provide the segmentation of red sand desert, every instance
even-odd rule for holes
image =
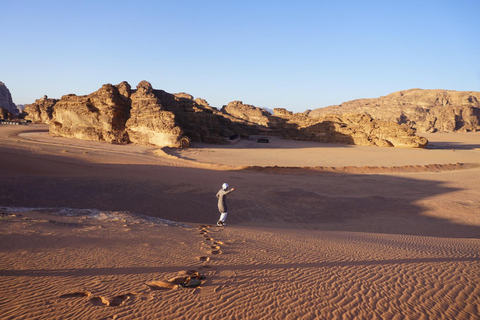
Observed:
[[[267,145],[245,140],[230,146],[195,145],[187,150],[159,149],[152,147],[81,141],[49,136],[45,125],[0,126],[0,240],[0,319],[480,319],[480,133],[429,134],[430,149],[402,149],[321,144],[273,139]],[[214,226],[218,216],[215,195],[224,181],[237,189],[228,196],[229,214],[225,229]],[[178,285],[194,271],[206,276],[198,288],[184,288]]]

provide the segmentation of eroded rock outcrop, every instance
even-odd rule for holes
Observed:
[[[14,118],[13,114],[6,109],[7,108],[0,107],[0,120],[12,120]]]
[[[150,94],[152,98],[156,98],[163,111],[167,112],[169,117],[173,116],[173,120],[176,126],[180,127],[182,133],[178,132],[183,136],[179,139],[184,139],[181,145],[187,146],[185,137],[191,142],[197,142],[217,144],[224,144],[229,143],[229,138],[236,135],[243,136],[248,136],[252,134],[257,134],[261,131],[257,125],[248,124],[244,121],[237,121],[238,119],[230,115],[209,106],[206,100],[199,98],[194,99],[194,97],[186,93],[171,94],[161,90],[152,89]],[[132,95],[132,111],[134,100]],[[147,81],[145,84],[151,86]],[[150,121],[157,122],[150,118]],[[145,108],[139,108],[140,111]]]
[[[291,139],[307,140],[330,143],[339,143],[371,146],[394,147],[422,148],[428,143],[427,139],[417,136],[413,130],[405,126],[399,125],[395,123],[375,120],[370,116],[363,114],[328,115],[312,118],[303,113],[297,113],[295,114],[284,109],[276,108],[271,119],[273,125],[284,138]]]
[[[4,108],[7,111],[13,116],[17,116],[19,115],[19,111],[17,107],[13,102],[11,94],[9,90],[3,82],[0,82],[0,107]]]
[[[60,100],[56,99],[50,99],[45,95],[42,99],[37,99],[34,103],[25,105],[24,114],[25,112],[25,119],[33,122],[34,123],[42,123],[49,124],[52,118],[54,105]]]
[[[189,138],[191,142],[199,142],[217,144],[223,144],[227,143],[226,137],[228,137],[236,132],[235,128],[229,125],[228,120],[224,119],[217,109],[210,107],[207,101],[200,98],[194,99],[191,95],[184,93],[171,94],[161,90],[154,90],[155,94],[160,100],[163,106],[172,112],[175,116],[176,122],[183,130],[185,135]]]
[[[127,143],[150,144],[163,147],[189,147],[190,141],[219,144],[227,143],[228,137],[245,131],[241,126],[232,124],[231,120],[223,116],[221,112],[209,106],[207,101],[199,98],[195,99],[190,95],[185,93],[171,94],[161,90],[156,90],[146,81],[141,81],[136,90],[132,90],[126,81],[114,87],[109,84],[103,86],[100,90],[87,96],[67,95],[54,104],[52,116],[50,123],[50,132],[57,135],[90,140],[102,140],[117,143]]]
[[[480,92],[464,91],[434,90],[411,89],[390,94],[386,96],[374,99],[362,99],[345,102],[340,105],[317,109],[309,112],[309,117],[317,117],[328,114],[364,113],[369,115],[376,119],[404,124],[416,129],[420,132],[453,132],[458,131],[463,132],[476,131],[480,131]]]
[[[58,102],[54,104],[52,116],[50,123],[49,129],[52,134],[86,140],[105,141],[115,143],[124,143],[129,142],[128,135],[125,129],[125,123],[129,117],[129,103],[130,87],[126,82],[116,86],[105,84],[99,90],[86,96],[77,96],[73,94],[63,96]]]
[[[179,147],[180,148],[189,146],[191,140],[185,136],[181,127],[176,124],[174,113],[163,106],[160,100],[155,94],[150,82],[143,81],[138,84],[136,92],[131,95],[131,106],[130,117],[126,123],[126,127],[128,131],[129,137],[131,142],[142,144],[151,144],[159,146]]]
[[[27,111],[32,121],[50,123],[50,133],[57,135],[81,139],[125,143],[149,144],[164,147],[187,147],[193,142],[224,144],[237,138],[258,134],[275,135],[290,139],[378,146],[421,147],[426,144],[426,140],[416,136],[413,129],[393,123],[375,120],[365,114],[330,115],[314,118],[304,113],[293,113],[283,109],[275,109],[273,115],[263,109],[234,100],[220,110],[210,107],[207,101],[184,93],[171,94],[161,90],[155,90],[149,82],[142,80],[134,90],[125,81],[117,85],[105,84],[97,91],[86,96],[66,95],[59,100],[43,98],[28,106]]]
[[[254,125],[258,125],[268,127],[270,122],[269,118],[271,114],[264,109],[256,107],[252,105],[243,104],[243,101],[233,101],[222,107],[221,111],[231,116],[235,119],[238,119],[242,121],[245,121]]]

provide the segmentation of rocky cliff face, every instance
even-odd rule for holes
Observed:
[[[193,97],[185,93],[171,94],[161,90],[156,90],[146,81],[141,81],[134,91],[126,81],[115,86],[107,84],[97,91],[86,96],[66,95],[59,100],[44,98],[27,107],[28,116],[32,121],[49,123],[51,134],[81,139],[104,141],[115,143],[129,143],[148,144],[164,147],[188,147],[191,142],[198,142],[222,144],[229,143],[230,139],[241,136],[245,137],[256,134],[272,134],[291,139],[379,146],[412,147],[422,147],[428,142],[424,139],[417,137],[413,129],[393,123],[375,120],[369,116],[360,114],[338,115],[331,115],[314,118],[302,113],[295,114],[284,109],[275,109],[273,116],[263,109],[234,100],[220,110],[210,107],[207,101]]]
[[[309,112],[309,117],[317,117],[328,114],[362,113],[370,115],[375,119],[394,122],[407,125],[418,130],[418,132],[459,132],[480,131],[480,92],[474,92],[439,90],[433,90],[411,89],[390,94],[386,96],[374,99],[362,99],[346,102],[340,105],[317,109]]]
[[[25,105],[24,114],[25,112],[25,119],[33,122],[34,123],[42,123],[49,124],[52,118],[53,110],[54,105],[58,102],[58,99],[49,99],[46,95],[42,98],[36,100],[33,104],[29,104]]]
[[[250,105],[245,104],[241,101],[234,101],[229,103],[221,109],[221,111],[242,122],[246,121],[246,122],[254,125],[258,125],[266,127],[270,126],[269,125],[269,121],[270,113],[263,109]]]
[[[191,141],[210,143],[226,143],[225,138],[232,134],[236,131],[221,118],[218,111],[210,107],[206,101],[201,99],[194,100],[192,96],[183,93],[174,95],[161,90],[154,90],[148,81],[141,81],[136,90],[132,90],[129,84],[125,82],[115,86],[108,84],[103,86],[100,90],[87,96],[67,95],[54,104],[50,128],[52,134],[80,139],[106,141],[116,143],[128,143],[149,144],[164,147],[188,147]],[[40,101],[36,101],[35,106],[40,105]]]
[[[393,147],[422,148],[428,143],[427,139],[415,135],[415,131],[407,127],[391,122],[378,121],[367,115],[361,114],[327,115],[313,118],[301,113],[294,114],[284,109],[274,109],[273,117],[271,117],[272,127],[276,129],[279,134],[288,139],[294,139],[314,141],[330,143],[339,143],[370,146]]]
[[[13,114],[12,114],[6,109],[2,107],[0,107],[0,120],[12,120],[14,118]]]
[[[227,143],[225,139],[236,132],[235,128],[228,124],[228,120],[223,117],[216,109],[209,106],[208,102],[200,98],[194,99],[191,95],[184,93],[171,94],[161,90],[154,90],[156,97],[160,100],[163,107],[173,113],[176,122],[183,130],[185,135],[193,142],[198,142],[219,144],[223,144]]]
[[[63,96],[53,107],[53,111],[49,129],[52,134],[86,140],[106,141],[114,143],[124,143],[128,142],[128,135],[125,129],[125,123],[129,116],[129,106],[128,102],[130,93],[130,86],[126,83],[122,83],[117,86],[109,84],[103,85],[101,89],[87,96],[77,96],[73,94]]]
[[[13,102],[10,91],[9,90],[3,82],[0,82],[0,107],[4,108],[7,111],[14,116],[18,116],[19,112],[16,105]]]
[[[142,144],[150,144],[160,146],[181,147],[188,147],[190,143],[190,139],[184,135],[181,127],[176,124],[174,113],[164,107],[159,99],[155,94],[151,84],[146,81],[143,81],[138,84],[136,92],[131,95],[131,106],[130,117],[126,123],[128,134],[131,142]]]

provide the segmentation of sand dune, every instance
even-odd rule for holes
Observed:
[[[160,152],[145,146],[123,146],[48,137],[43,126],[5,127],[0,131],[0,242],[0,319],[443,319],[480,319],[480,200],[478,135],[433,135],[429,138],[436,149],[414,150],[346,147],[275,141],[282,148],[237,146],[214,148],[210,146],[183,151],[167,150]],[[218,217],[214,195],[224,180],[237,189],[228,199],[230,210],[226,229],[212,226]],[[196,271],[206,277],[199,288],[184,288],[177,285]]]

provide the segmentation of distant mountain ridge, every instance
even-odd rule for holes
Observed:
[[[399,124],[405,124],[419,132],[461,132],[480,131],[480,92],[469,91],[436,90],[418,89],[409,89],[411,90],[398,91],[382,97],[369,99],[359,99],[346,102],[339,105],[316,109],[308,112],[308,116],[314,118],[329,114],[336,114],[340,115],[348,113],[358,113],[367,114],[378,120],[395,122]]]

